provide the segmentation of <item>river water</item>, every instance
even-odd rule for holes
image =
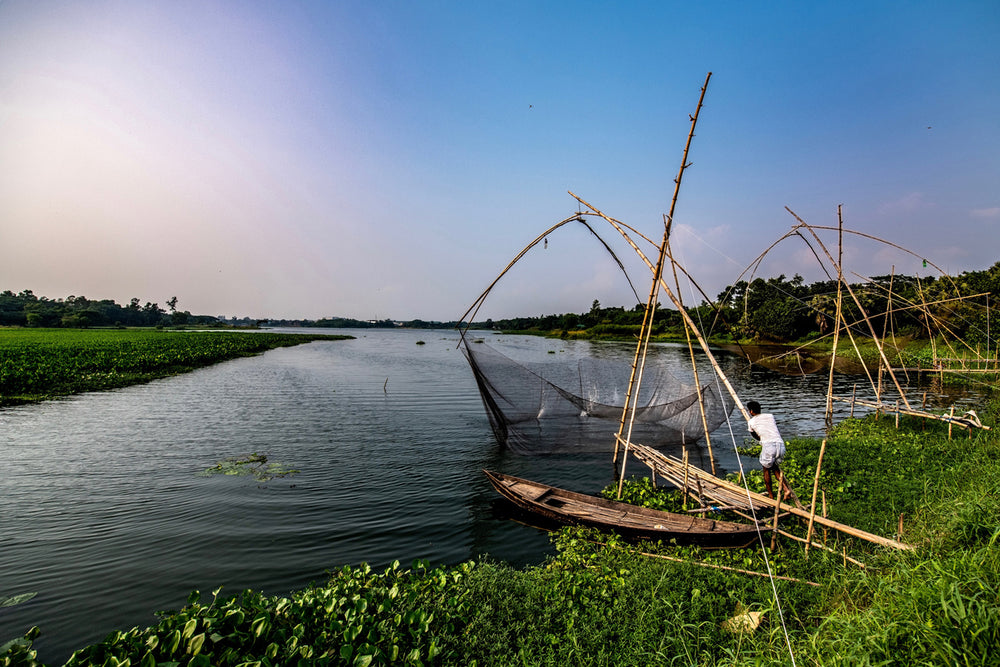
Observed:
[[[234,594],[248,588],[279,595],[324,579],[330,569],[367,562],[379,570],[397,559],[406,566],[418,558],[445,565],[486,557],[520,566],[540,562],[552,551],[547,534],[504,518],[496,512],[497,497],[481,472],[486,467],[590,493],[609,483],[613,469],[606,455],[518,456],[500,448],[494,440],[476,385],[453,331],[351,330],[356,340],[320,341],[228,362],[148,384],[39,404],[0,409],[0,451],[4,465],[0,498],[0,599],[24,593],[38,593],[31,601],[0,610],[0,645],[37,624],[43,632],[34,643],[44,663],[62,663],[73,650],[102,639],[111,631],[156,623],[155,611],[181,608],[193,589]],[[741,379],[749,394],[777,415],[784,437],[822,435],[827,377],[823,374],[793,378],[759,370]],[[488,344],[521,361],[539,361],[591,355],[632,360],[630,345],[488,334]],[[199,474],[223,460],[259,452],[300,472],[260,483],[250,477]],[[745,442],[745,423],[736,418],[712,437],[718,464],[729,471],[740,465],[732,445]],[[679,376],[691,370],[685,348],[664,344],[656,354],[675,357]],[[850,395],[855,378],[837,377],[837,394]],[[837,404],[838,419],[850,408]]]

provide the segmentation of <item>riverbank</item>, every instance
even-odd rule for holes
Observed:
[[[554,536],[559,553],[540,566],[517,569],[492,561],[433,568],[427,562],[375,572],[365,566],[342,568],[326,583],[274,598],[250,591],[235,595],[193,594],[185,608],[164,615],[156,626],[112,633],[106,640],[78,651],[68,665],[173,662],[184,665],[289,664],[554,664],[631,665],[674,662],[708,665],[788,664],[791,653],[799,664],[985,664],[1000,639],[1000,621],[994,604],[1000,593],[1000,501],[994,492],[1000,481],[998,430],[950,433],[946,425],[913,418],[894,419],[845,419],[828,437],[820,480],[831,518],[914,545],[913,551],[889,550],[831,533],[815,537],[830,549],[812,549],[807,558],[801,545],[786,539],[750,549],[714,551],[646,544],[636,547],[588,531],[564,530]],[[789,440],[785,468],[800,498],[809,502],[821,441],[814,439]],[[35,629],[0,659],[0,665],[36,665],[30,644]],[[994,400],[980,410],[985,424],[997,425],[1000,401]],[[705,567],[704,563],[781,577],[776,579]],[[746,630],[733,632],[733,617],[749,620]]]
[[[64,329],[0,328],[0,406],[30,403],[86,392],[120,388],[183,373],[234,358],[256,355],[275,348],[301,344],[317,340],[339,340],[353,338],[346,335],[292,334],[240,331],[176,331],[152,329]]]
[[[883,364],[883,356],[897,373],[937,373],[947,384],[962,384],[962,375],[973,376],[972,382],[995,381],[1000,377],[1000,351],[984,350],[940,337],[934,340],[904,336],[893,336],[877,342],[873,338],[859,335],[841,337],[834,354],[832,333],[790,342],[777,342],[746,339],[736,340],[730,337],[709,337],[706,341],[710,346],[730,352],[751,362],[785,374],[809,374],[829,369],[832,362],[837,372],[860,375]],[[635,343],[640,331],[639,326],[623,325],[600,325],[591,329],[561,330],[547,330],[533,329],[496,332],[502,335],[530,335],[563,340],[613,341]],[[691,344],[697,350],[701,349],[698,342],[675,333],[652,335],[651,341],[657,343]]]

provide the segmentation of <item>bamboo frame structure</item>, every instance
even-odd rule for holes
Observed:
[[[688,497],[696,498],[701,508],[690,511],[699,513],[721,509],[717,506],[705,507],[705,499],[760,523],[757,519],[741,512],[773,508],[772,549],[778,533],[804,543],[807,557],[811,546],[836,552],[825,545],[829,529],[883,546],[906,550],[914,547],[900,541],[875,535],[828,519],[825,491],[818,487],[827,441],[823,439],[815,473],[811,501],[807,511],[795,496],[795,505],[784,502],[783,479],[779,476],[779,498],[771,499],[717,477],[692,338],[701,346],[717,375],[743,416],[749,421],[750,416],[716,359],[704,337],[684,306],[678,273],[678,268],[695,284],[690,275],[673,257],[670,240],[673,218],[683,175],[689,166],[688,157],[695,129],[712,73],[708,72],[691,123],[677,176],[669,213],[663,216],[663,238],[658,245],[633,228],[608,216],[572,192],[568,193],[588,210],[580,210],[543,232],[518,254],[463,315],[461,321],[478,313],[487,295],[516,262],[555,230],[572,222],[582,223],[602,242],[624,271],[624,266],[586,220],[584,216],[598,216],[617,230],[653,274],[633,361],[627,394],[614,444],[614,461],[617,467],[620,451],[624,452],[618,479],[618,498],[621,498],[629,452],[650,468],[654,482],[657,475],[683,490],[685,510]],[[675,306],[684,324],[712,471],[711,475],[690,463],[686,446],[682,462],[631,440],[642,378],[661,288]],[[901,413],[949,422],[949,438],[953,424],[972,429],[954,418],[954,407],[950,415],[941,417],[913,410],[897,377],[887,356],[884,345],[892,306],[894,266],[889,286],[889,299],[881,337],[877,334],[871,317],[845,277],[843,266],[843,240],[845,232],[875,240],[916,256],[901,246],[867,234],[844,229],[842,206],[838,206],[838,226],[834,228],[807,224],[790,208],[784,207],[799,223],[760,255],[751,266],[757,265],[778,242],[793,235],[802,238],[819,261],[820,257],[807,236],[822,250],[837,276],[837,295],[833,344],[826,404],[826,423],[832,426],[833,400],[844,400],[833,396],[833,375],[841,330],[847,333],[876,395],[875,404],[850,399],[852,417],[855,405],[870,405],[878,411],[889,411],[882,401],[884,375],[888,374],[904,405],[895,404],[897,422]],[[860,324],[866,325],[880,357],[877,378],[872,378],[851,329]],[[778,519],[789,514],[807,521],[806,538],[778,530]],[[899,312],[919,307],[926,313],[925,321],[933,344],[932,320],[942,328],[947,327],[931,315],[921,286],[919,306],[912,302]],[[816,231],[832,229],[838,232],[838,254],[835,260]],[[846,322],[843,303],[845,289],[862,317],[853,323]],[[656,262],[652,262],[633,240],[632,235],[642,239],[658,250]],[[664,280],[664,271],[667,258],[671,263],[674,281],[674,291]],[[823,528],[823,544],[812,541],[816,525]],[[823,516],[817,516],[817,501],[821,494]],[[843,559],[865,566],[858,561],[848,558],[845,550]],[[960,297],[933,302],[938,303],[969,298]],[[902,535],[902,517],[897,537]]]
[[[889,374],[906,407],[910,407],[904,391],[899,384],[895,374],[891,372],[891,365],[885,355],[882,344],[874,330],[870,319],[867,315],[863,306],[850,285],[845,283],[845,287],[851,296],[860,312],[864,315],[864,321],[868,326],[882,361],[889,370]],[[800,222],[800,226],[810,231],[814,238],[826,255],[829,261],[836,267],[839,281],[843,283],[842,265],[834,259],[813,229],[800,218],[790,209],[786,207],[787,211]]]

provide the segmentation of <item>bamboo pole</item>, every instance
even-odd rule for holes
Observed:
[[[686,447],[683,447],[684,482],[683,493],[684,501],[683,506],[684,510],[687,510],[687,503],[689,488],[688,482],[689,476],[689,464],[688,451]]]
[[[803,580],[781,575],[776,575],[737,568],[700,561],[692,561],[662,554],[656,554],[648,552],[639,552],[639,554],[644,556],[672,561],[675,562],[728,571],[761,577],[770,578],[797,583],[801,583],[817,587],[822,587],[819,583]]]
[[[946,415],[940,415],[911,409],[901,408],[897,408],[898,413],[902,415],[947,422],[951,422],[955,417]],[[846,402],[876,409],[885,409],[885,407],[873,402],[834,397],[834,400]],[[991,430],[990,426],[965,420],[960,420],[958,425],[968,428],[975,427],[984,430]]]
[[[461,317],[458,322],[465,322],[467,317],[471,326],[471,324],[488,295],[504,275],[533,247],[542,242],[545,237],[558,228],[572,222],[583,222],[579,213],[575,213],[552,226],[539,235],[530,243],[512,260],[508,264],[504,269],[479,296]],[[462,331],[463,335],[468,328],[467,325]]]
[[[834,369],[836,361],[842,313],[842,280],[838,279],[836,308],[835,313],[835,326],[828,384],[826,412],[825,422],[828,430],[832,428],[833,418],[833,404],[832,400],[833,392]],[[842,205],[838,205],[838,257],[842,266],[843,240],[843,230]]]
[[[825,520],[828,516],[827,506],[826,499],[825,490],[821,490],[823,516]],[[828,539],[828,529],[824,524],[823,529],[824,536],[823,540],[824,548]]]
[[[917,277],[918,291],[921,301],[921,305],[924,315],[925,322],[927,326],[928,336],[931,345],[933,362],[936,367],[938,364],[935,339],[931,327],[931,315],[927,307],[922,288],[922,284],[918,275]]]
[[[624,430],[626,415],[628,415],[628,427],[618,487],[618,500],[621,498],[630,441],[635,418],[638,396],[638,390],[641,383],[642,374],[652,330],[652,321],[655,314],[659,286],[662,282],[663,267],[669,244],[669,237],[684,172],[689,165],[688,157],[696,126],[712,72],[708,72],[701,90],[695,113],[690,116],[691,124],[677,176],[669,213],[664,220],[664,231],[652,284],[643,323],[644,330],[637,347],[637,359],[641,349],[642,364],[634,377],[634,390],[631,382],[628,394],[635,394],[631,410],[627,400],[624,408],[618,436],[616,440],[616,455],[617,453],[617,443]]]
[[[889,316],[888,311],[891,306],[892,288],[894,277],[894,264],[891,270],[886,313],[885,314],[883,320],[882,340],[884,341],[886,337]],[[884,370],[889,370],[890,373],[892,368],[887,366],[884,368],[880,363],[878,377],[879,388],[877,394],[881,396],[882,386],[882,381]]]
[[[801,543],[805,542],[806,539],[783,530],[777,531],[780,535]],[[864,569],[867,567],[865,563],[852,557],[846,556],[846,549],[845,547],[843,554],[845,561],[850,562]],[[819,548],[831,553],[840,554],[840,552],[823,544],[814,541],[809,544],[814,547]]]
[[[783,484],[781,479],[778,480],[778,493],[774,500],[775,507],[774,510],[772,532],[772,537],[770,545],[770,549],[773,551],[775,549],[778,531],[778,523],[781,506],[781,497],[783,493]],[[782,473],[779,468],[778,477],[781,478],[783,473]]]
[[[814,481],[813,489],[810,507],[810,512],[807,530],[805,553],[807,559],[808,557],[809,548],[812,535],[816,509],[816,502],[819,483],[819,479],[822,466],[823,457],[824,457],[827,440],[823,439],[821,445]]]

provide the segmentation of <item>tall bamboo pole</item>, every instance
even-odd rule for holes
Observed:
[[[641,354],[642,361],[638,371],[633,373],[633,380],[630,384],[628,395],[633,396],[631,407],[627,397],[617,437],[616,444],[625,428],[626,419],[628,420],[627,435],[625,439],[625,446],[619,480],[617,498],[621,499],[629,447],[635,418],[639,388],[652,330],[652,323],[655,312],[659,287],[662,282],[663,268],[669,245],[669,237],[682,180],[685,170],[689,166],[688,157],[697,122],[712,72],[708,72],[701,90],[695,113],[690,116],[691,124],[677,176],[669,213],[664,220],[664,233],[659,249],[659,255],[654,274],[650,294],[643,321],[643,328],[637,347],[636,359]]]
[[[833,419],[832,415],[833,407],[833,391],[834,369],[836,360],[842,314],[842,276],[838,271],[837,297],[835,315],[835,327],[828,385],[825,423],[828,430],[832,427]],[[842,265],[843,241],[843,230],[842,205],[838,205],[838,266]]]
[[[891,306],[892,288],[894,280],[894,264],[891,269],[889,289],[887,299],[887,306],[883,322],[882,340],[885,341],[888,326],[889,312]],[[877,393],[881,395],[883,372],[883,367],[880,363],[878,378],[879,388]]]

